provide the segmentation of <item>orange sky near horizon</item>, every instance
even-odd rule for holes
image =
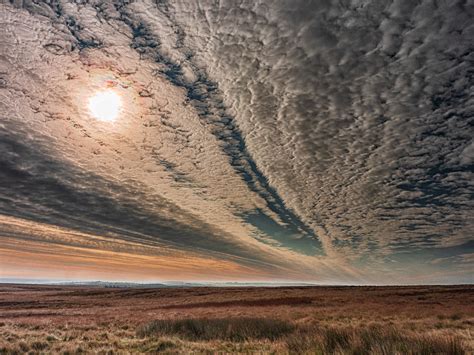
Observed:
[[[186,252],[153,246],[144,246],[128,241],[115,240],[89,234],[77,232],[63,228],[2,216],[0,220],[2,243],[0,247],[0,278],[39,279],[128,281],[141,282],[157,282],[167,280],[205,281],[218,279],[223,281],[230,280],[255,280],[268,278],[271,274],[247,267],[234,262]],[[8,237],[8,228],[16,237]],[[18,229],[22,229],[22,238],[18,234]]]

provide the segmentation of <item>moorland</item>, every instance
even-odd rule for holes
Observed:
[[[110,354],[147,353],[233,353],[390,354],[469,354],[474,352],[474,286],[340,287],[279,287],[275,288],[251,287],[218,288],[206,287],[184,288],[123,288],[2,284],[0,288],[0,354],[49,353],[73,354],[88,353]]]

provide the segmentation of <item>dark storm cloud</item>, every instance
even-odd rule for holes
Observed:
[[[149,236],[160,234],[160,241],[188,249],[198,248],[276,264],[281,257],[318,279],[338,268],[375,282],[389,272],[401,280],[419,263],[421,275],[443,264],[442,272],[463,271],[470,259],[474,225],[474,132],[473,123],[474,3],[467,1],[170,1],[96,1],[79,2],[59,1],[51,4],[24,0],[4,7],[3,23],[11,25],[32,21],[1,43],[17,43],[2,59],[0,83],[5,90],[5,112],[15,112],[2,134],[2,213],[24,218],[40,220],[97,233],[104,227],[121,229],[128,237],[137,234],[145,242]],[[23,43],[40,43],[31,56],[60,59],[66,77],[75,77],[67,70],[82,73],[92,67],[115,68],[128,91],[132,87],[146,101],[142,111],[129,114],[139,125],[94,150],[103,150],[96,168],[86,163],[85,146],[105,140],[102,132],[85,132],[96,141],[60,137],[62,126],[30,125],[13,99],[17,94],[38,114],[47,116],[41,100],[45,86],[56,92],[53,117],[68,116],[87,130],[76,112],[62,98],[60,76],[45,81],[47,66],[35,65],[23,54]],[[32,150],[21,141],[42,134],[55,138],[53,148]],[[70,164],[55,163],[57,155],[67,154]],[[143,163],[124,170],[122,166],[139,158]],[[68,145],[82,151],[76,158]],[[75,210],[80,218],[70,219]]]

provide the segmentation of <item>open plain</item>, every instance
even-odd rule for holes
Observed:
[[[204,288],[119,288],[68,286],[0,285],[0,354],[25,353],[141,353],[145,352],[184,353],[207,353],[211,352],[232,353],[257,351],[261,353],[302,353],[383,354],[400,353],[425,354],[438,353],[455,354],[472,353],[474,349],[474,286],[358,287]]]

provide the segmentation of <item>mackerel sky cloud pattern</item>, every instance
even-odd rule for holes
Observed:
[[[473,1],[205,1],[102,1],[51,1],[16,0],[0,3],[0,277],[130,280],[296,280],[329,283],[422,283],[473,282],[474,228],[474,5]],[[113,122],[96,120],[87,109],[90,96],[105,89],[113,89],[121,98],[120,116]]]

